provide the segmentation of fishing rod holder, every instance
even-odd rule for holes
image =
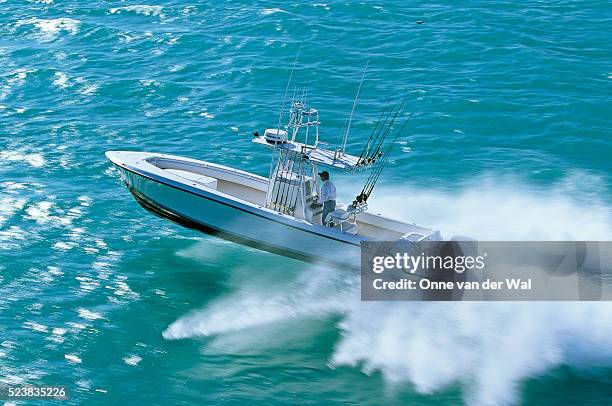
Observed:
[[[352,204],[346,210],[352,214],[357,214],[366,211],[368,208],[367,202],[368,196],[363,193],[362,193],[357,196],[356,197]]]
[[[359,159],[359,160],[356,165],[356,167],[360,169],[364,169],[368,168],[374,164],[380,158],[385,154],[381,151],[371,156],[367,156]]]
[[[369,208],[366,202],[359,203],[355,201],[350,205],[348,207],[346,211],[352,215],[355,215],[365,211]]]

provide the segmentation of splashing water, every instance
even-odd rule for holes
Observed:
[[[348,301],[354,298],[354,294],[358,288],[358,280],[341,271],[319,267],[314,267],[307,272],[299,274],[295,280],[281,282],[285,286],[278,286],[275,290],[283,293],[262,292],[261,286],[248,283],[233,294],[213,303],[210,307],[181,318],[166,329],[162,335],[167,339],[178,339],[201,335],[206,336],[241,330],[294,318],[324,316],[334,313],[340,313],[350,310],[347,306]]]
[[[600,364],[609,367],[610,322],[605,304],[362,303],[358,296],[359,281],[352,273],[306,265],[232,244],[192,243],[202,236],[145,213],[132,199],[103,155],[109,149],[146,150],[193,157],[265,175],[269,170],[269,154],[251,145],[251,133],[275,122],[290,68],[300,44],[304,44],[293,84],[308,87],[309,100],[321,111],[326,141],[333,143],[348,115],[365,60],[372,59],[347,150],[359,153],[388,97],[406,94],[413,114],[407,134],[371,198],[372,209],[440,230],[446,238],[456,234],[489,239],[610,238],[612,181],[609,159],[611,143],[608,108],[611,79],[608,2],[481,2],[455,7],[443,3],[409,4],[400,1],[303,3],[214,2],[0,0],[0,114],[3,123],[0,139],[0,318],[0,383],[68,386],[73,403],[121,403],[127,395],[136,402],[176,403],[177,399],[198,403],[294,403],[299,399],[321,404],[375,402],[382,380],[402,404],[457,404],[458,388],[467,402],[552,404],[578,401],[608,403],[611,369],[592,380],[560,381],[569,367]],[[355,196],[354,184],[343,185],[338,174],[338,190]],[[474,174],[488,171],[491,176],[474,179]]]
[[[441,303],[436,302],[408,303],[359,302],[359,277],[341,271],[315,266],[298,274],[294,280],[275,286],[274,291],[252,287],[248,281],[234,293],[223,297],[201,310],[183,317],[172,324],[163,334],[166,339],[211,336],[278,323],[291,319],[341,315],[338,326],[341,335],[329,362],[331,368],[343,365],[359,367],[368,374],[379,370],[391,387],[410,382],[419,393],[430,394],[458,383],[463,387],[466,403],[478,405],[501,405],[519,403],[521,382],[563,365],[579,368],[589,366],[612,367],[612,307],[607,303],[470,303]],[[479,182],[480,186],[453,193],[415,189],[405,193],[379,191],[379,205],[398,217],[405,217],[405,201],[409,201],[413,213],[423,213],[423,223],[481,238],[518,239],[610,238],[612,234],[611,210],[601,202],[582,203],[568,196],[566,182],[545,195],[521,193],[519,187],[501,187]]]
[[[600,177],[586,174],[576,174],[557,183],[545,193],[531,189],[517,179],[498,180],[488,176],[475,180],[471,183],[478,186],[463,188],[455,192],[444,192],[424,190],[417,188],[401,193],[394,189],[382,187],[373,200],[372,208],[396,217],[416,222],[442,231],[447,238],[457,235],[463,235],[482,240],[542,240],[606,240],[612,236],[612,210],[601,196],[605,196],[605,187]],[[410,207],[407,214],[406,201]]]

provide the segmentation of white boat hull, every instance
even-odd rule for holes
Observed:
[[[152,154],[123,152],[108,152],[107,156],[120,172],[122,179],[139,204],[150,212],[189,228],[262,250],[306,261],[328,263],[337,266],[359,267],[360,255],[360,241],[368,239],[364,237],[346,234],[331,228],[313,224],[272,211],[266,208],[235,199],[222,193],[193,184],[177,181],[152,165],[147,165],[144,158]],[[221,170],[236,171],[235,169],[198,161],[204,164],[213,165]],[[156,154],[163,157],[171,156]]]

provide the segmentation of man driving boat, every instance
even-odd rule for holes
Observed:
[[[336,206],[336,202],[337,194],[336,189],[334,185],[329,179],[329,174],[327,171],[323,171],[318,174],[322,182],[321,191],[321,195],[319,198],[319,203],[323,205],[322,216],[322,224],[327,226],[326,218],[329,213],[335,210]]]

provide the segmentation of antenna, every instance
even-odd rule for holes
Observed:
[[[296,56],[294,60],[289,78],[286,87],[284,94],[278,121],[277,126],[277,133],[276,135],[278,136],[280,131],[280,127],[284,111],[284,107],[289,87],[291,82],[295,67],[296,64],[301,52],[302,47],[301,45]]]
[[[346,148],[346,144],[348,137],[353,116],[359,96],[360,92],[365,76],[369,64],[369,60],[368,60],[364,69],[360,83],[357,91],[349,118],[348,122],[343,141],[343,143],[341,151],[344,153]]]

